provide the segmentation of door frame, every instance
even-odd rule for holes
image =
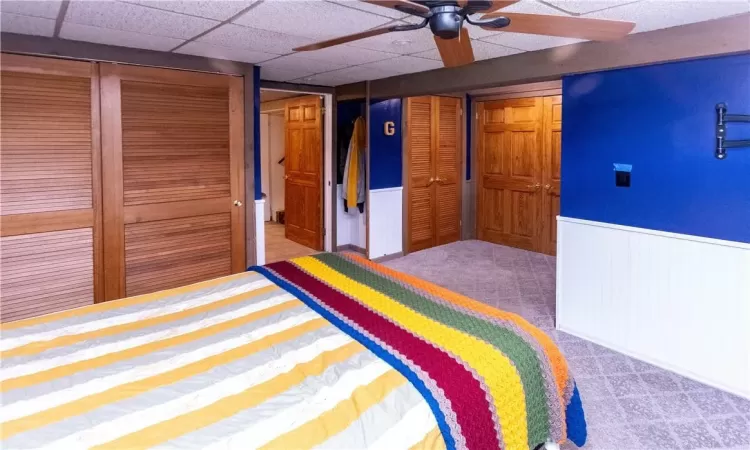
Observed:
[[[409,204],[409,179],[410,167],[408,155],[408,99],[411,97],[402,97],[402,116],[401,120],[402,140],[402,244],[401,246],[403,255],[409,254],[408,244]],[[465,178],[466,160],[466,142],[467,132],[463,114],[466,114],[466,100],[464,95],[460,94],[447,94],[443,95],[424,95],[427,97],[444,97],[459,98],[460,102],[459,125],[459,153],[460,159],[459,163],[460,171],[458,180],[459,198],[459,240],[462,240],[464,228],[463,212],[464,192],[466,182]],[[413,97],[425,97],[423,96],[410,96]]]
[[[272,91],[293,92],[303,95],[316,95],[323,98],[322,124],[323,137],[322,142],[323,148],[321,153],[322,159],[323,174],[321,186],[323,199],[322,210],[323,249],[327,252],[335,251],[336,246],[336,215],[332,213],[333,202],[336,196],[336,185],[332,182],[336,160],[334,156],[335,132],[334,127],[336,111],[334,93],[324,89],[317,90],[316,86],[294,85],[289,85],[282,83],[273,83],[261,82],[260,90]],[[263,215],[265,200],[254,200],[256,233],[255,246],[256,265],[265,265],[265,235]],[[255,150],[260,155],[261,150],[259,145]],[[256,113],[260,115],[262,104]],[[261,179],[257,179],[256,183],[261,183]]]
[[[473,210],[469,212],[474,218],[474,237],[479,240],[480,219],[479,202],[479,181],[480,171],[479,138],[479,103],[497,100],[517,99],[522,98],[562,96],[562,79],[543,82],[528,83],[490,88],[469,92],[472,97],[470,106],[471,122],[471,132],[472,138],[469,151],[471,155],[471,181],[474,185],[474,197],[472,201]],[[541,227],[541,211],[538,226]]]

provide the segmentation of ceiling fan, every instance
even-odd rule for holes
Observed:
[[[626,36],[636,24],[629,22],[561,16],[502,12],[497,11],[518,2],[520,0],[462,0],[454,1],[432,0],[359,0],[364,2],[392,9],[422,18],[422,22],[415,24],[395,25],[371,29],[366,31],[323,41],[296,48],[293,51],[312,51],[392,32],[409,31],[423,28],[429,25],[445,67],[454,67],[472,63],[474,59],[473,51],[468,31],[463,26],[464,22],[490,30],[574,38],[599,41],[614,40]],[[477,13],[485,13],[481,18],[475,19],[470,16]]]

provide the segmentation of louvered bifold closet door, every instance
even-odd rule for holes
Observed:
[[[407,207],[406,242],[407,251],[412,252],[434,246],[436,241],[435,216],[435,205],[433,192],[434,174],[434,155],[433,148],[435,140],[435,135],[432,124],[434,111],[432,97],[408,97],[406,104],[406,165],[408,169],[406,177]]]
[[[106,274],[105,293],[107,299],[136,295],[180,286],[245,270],[243,85],[242,78],[237,77],[131,66],[102,64],[102,134],[104,179],[105,263]]]
[[[461,152],[461,99],[450,97],[433,97],[435,113],[433,119],[433,130],[435,137],[435,209],[436,245],[441,245],[460,240],[461,230],[460,224],[461,216],[461,167],[462,163]]]
[[[89,304],[102,299],[101,286],[101,256],[99,101],[99,80],[96,64],[3,54],[0,60],[0,216],[0,321],[4,322],[22,319]]]

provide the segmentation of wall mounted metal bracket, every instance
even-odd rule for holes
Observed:
[[[732,114],[726,114],[727,106],[723,102],[716,105],[717,116],[716,131],[716,147],[715,156],[719,159],[725,159],[727,155],[726,150],[732,148],[750,147],[750,139],[744,140],[726,140],[726,124],[729,122],[739,122],[750,123],[750,115]]]

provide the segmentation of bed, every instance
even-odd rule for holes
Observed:
[[[133,297],[2,325],[0,381],[2,400],[0,435],[2,448],[118,449],[131,448],[345,448],[534,449],[569,440],[581,447],[586,441],[586,425],[579,395],[562,354],[549,337],[517,315],[504,312],[352,254],[322,254],[251,268],[247,272],[157,293]]]

